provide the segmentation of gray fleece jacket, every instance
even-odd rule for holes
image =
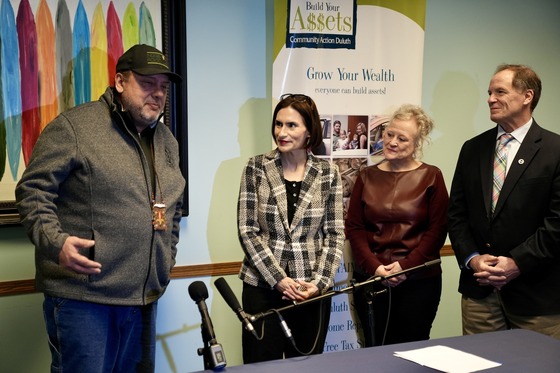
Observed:
[[[156,190],[158,203],[161,191],[167,207],[168,230],[164,231],[153,231],[151,201],[152,185],[146,157],[138,140],[138,135],[128,129],[117,107],[112,88],[108,88],[98,101],[81,105],[61,114],[45,128],[35,146],[29,163],[16,188],[17,206],[28,235],[35,246],[36,278],[37,289],[52,296],[112,305],[145,305],[158,299],[163,293],[170,280],[170,272],[175,263],[182,199],[185,183],[179,167],[178,143],[166,125],[157,124],[153,138],[155,167],[161,188]],[[99,275],[77,274],[60,266],[58,262],[59,251],[69,235],[95,240],[95,247],[82,253],[103,265]]]

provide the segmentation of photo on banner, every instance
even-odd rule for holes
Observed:
[[[333,162],[339,167],[343,185],[343,199],[345,215],[352,188],[360,170],[382,160],[382,133],[390,115],[400,105],[407,103],[419,105],[421,101],[426,1],[422,0],[344,0],[322,1],[280,0],[275,2],[272,97],[274,106],[283,93],[301,93],[310,96],[317,104],[323,128],[323,145],[313,150],[315,155]],[[344,293],[333,297],[329,330],[323,351],[330,352],[360,348],[362,328],[353,314],[351,294]],[[350,286],[353,274],[353,263],[348,241],[343,249],[343,259],[335,279],[335,289],[339,290]]]

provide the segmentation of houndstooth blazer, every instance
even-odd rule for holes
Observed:
[[[333,285],[334,277],[340,263],[344,241],[344,229],[341,179],[337,166],[308,153],[305,173],[292,223],[288,225],[288,216],[286,190],[279,150],[274,150],[268,153],[256,156],[249,160],[242,174],[238,204],[238,231],[240,242],[245,254],[239,276],[245,283],[255,286],[272,288],[277,282],[286,277],[312,282],[323,292]]]

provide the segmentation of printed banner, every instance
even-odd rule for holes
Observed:
[[[323,144],[314,153],[337,164],[340,170],[343,183],[345,213],[355,179],[362,168],[380,161],[382,156],[382,132],[390,114],[401,104],[408,103],[420,105],[421,101],[425,14],[426,0],[343,0],[323,1],[275,0],[275,22],[272,96],[277,99],[284,93],[302,93],[312,97],[318,107],[323,127]],[[362,330],[353,311],[351,293],[346,291],[332,298],[332,310],[328,336],[324,348],[325,353],[360,348]],[[353,274],[353,262],[348,242],[344,249],[344,257],[335,280],[335,290],[349,287]]]

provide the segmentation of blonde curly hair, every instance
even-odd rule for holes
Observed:
[[[403,104],[391,115],[388,125],[389,127],[394,120],[408,120],[413,119],[417,123],[418,129],[418,135],[414,144],[415,149],[413,153],[413,158],[420,158],[422,155],[422,150],[425,144],[429,142],[429,135],[435,126],[433,121],[420,106],[409,104]]]

